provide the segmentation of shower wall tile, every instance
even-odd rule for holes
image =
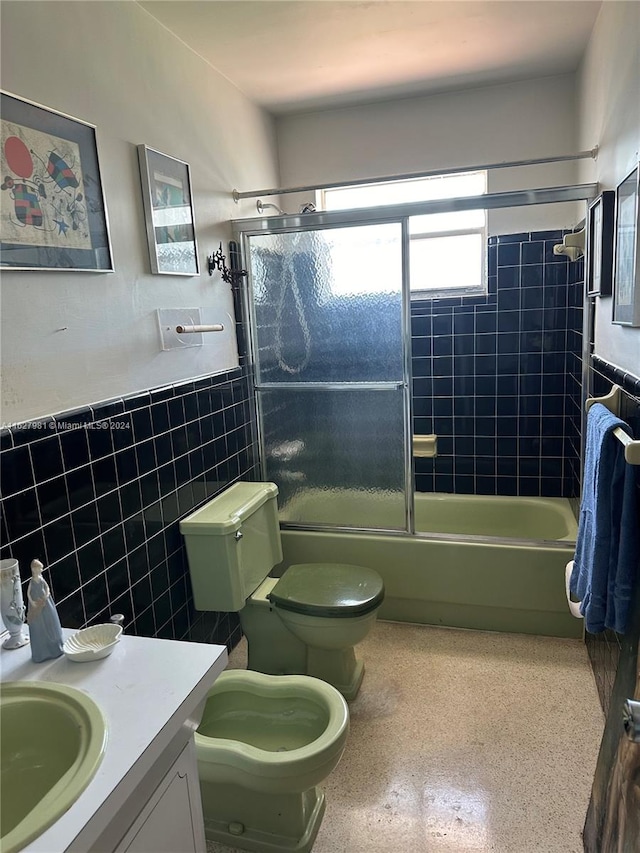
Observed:
[[[426,300],[411,303],[414,433],[438,434],[438,458],[416,462],[416,486],[419,491],[449,491],[501,495],[576,496],[579,482],[583,264],[553,254],[553,247],[567,231],[548,231],[502,235],[490,238],[488,248],[488,295],[484,297]]]
[[[236,615],[201,613],[194,610],[185,552],[178,520],[238,479],[256,479],[255,417],[247,368],[184,383],[151,390],[2,430],[0,450],[1,495],[0,506],[0,556],[18,558],[23,581],[28,577],[31,559],[42,560],[63,624],[74,629],[105,621],[114,612],[123,612],[129,633],[178,639],[196,639],[234,645],[241,635]]]

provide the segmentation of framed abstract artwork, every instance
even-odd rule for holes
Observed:
[[[142,184],[142,192],[152,273],[193,276],[199,274],[199,268],[189,166],[181,161],[140,144],[138,150]]]
[[[609,190],[603,192],[595,201],[590,204],[588,211],[588,246],[586,278],[587,295],[592,296],[600,295],[605,296],[611,295],[613,274],[615,191]]]
[[[613,309],[613,323],[636,327],[640,326],[640,271],[639,250],[640,234],[639,211],[639,177],[640,169],[638,165],[631,172],[616,189],[614,288]]]
[[[95,126],[6,92],[0,92],[1,105],[0,198],[0,267],[13,270],[54,270],[96,272],[112,272],[113,268],[106,207],[100,174]]]

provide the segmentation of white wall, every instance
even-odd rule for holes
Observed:
[[[228,370],[237,364],[231,293],[218,274],[208,277],[205,257],[231,237],[228,220],[255,212],[251,202],[235,205],[230,194],[234,187],[278,184],[274,126],[269,117],[133,2],[20,2],[2,0],[2,89],[96,125],[102,178],[110,221],[115,274],[88,274],[68,272],[4,272],[2,278],[2,422],[14,422],[217,371]],[[196,277],[150,275],[136,149],[140,142],[189,163],[191,168],[201,275]],[[155,318],[157,308],[207,308],[207,322],[225,322],[226,332],[205,337],[206,346],[162,353]]]
[[[577,149],[575,75],[559,76],[431,96],[279,117],[277,121],[278,145],[282,186],[298,186],[415,172],[530,159],[574,153]],[[561,209],[521,208],[493,214],[491,224],[494,233],[570,226],[584,216],[584,206],[571,205]],[[578,173],[574,162],[543,166],[500,170],[489,172],[489,191],[574,184]],[[281,196],[281,206],[293,212],[302,199],[297,196]]]
[[[638,162],[640,149],[640,2],[604,2],[579,74],[580,145],[584,147],[598,145],[600,149],[596,164],[584,165],[581,171],[584,180],[597,180],[603,189],[614,189]],[[612,298],[597,298],[596,303],[595,350],[596,355],[640,377],[640,329],[611,324]]]

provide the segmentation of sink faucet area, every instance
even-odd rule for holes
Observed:
[[[136,838],[158,837],[157,849],[198,850],[205,844],[193,739],[209,689],[228,662],[225,647],[124,635],[109,658],[81,663],[63,657],[33,664],[28,647],[0,652],[1,819],[0,844],[3,853],[47,853],[51,851],[126,850],[137,853]],[[173,801],[191,804],[184,821],[176,821]],[[166,796],[161,809],[149,807]],[[185,785],[191,796],[183,797]]]

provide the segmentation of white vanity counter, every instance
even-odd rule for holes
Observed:
[[[110,657],[93,662],[76,663],[64,657],[38,664],[32,663],[29,645],[17,650],[0,652],[1,681],[38,681],[59,683],[73,687],[89,695],[101,709],[107,724],[107,748],[101,763],[91,782],[69,810],[39,837],[23,849],[32,853],[60,853],[65,850],[89,852],[108,829],[116,815],[124,813],[123,821],[131,814],[133,820],[145,803],[150,784],[153,791],[162,755],[168,753],[169,764],[177,758],[176,749],[184,748],[200,720],[202,705],[208,691],[227,663],[227,649],[222,646],[154,639],[123,635]]]

